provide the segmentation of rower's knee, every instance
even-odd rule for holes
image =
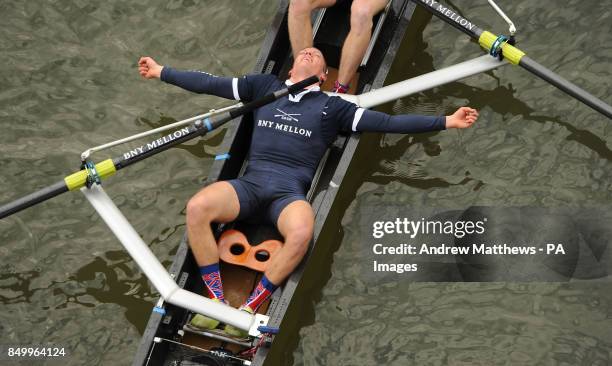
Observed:
[[[214,218],[215,208],[210,202],[205,196],[200,196],[196,195],[189,200],[186,206],[186,220],[188,225],[193,224],[199,225],[208,223],[212,222]]]
[[[365,32],[370,32],[372,28],[373,24],[373,18],[375,14],[376,10],[370,1],[366,1],[354,0],[351,9],[351,14],[350,18],[351,30],[358,33]]]
[[[305,225],[292,229],[285,239],[285,244],[293,256],[301,258],[305,255],[308,249],[313,233],[313,227]]]
[[[289,16],[303,16],[307,15],[310,16],[310,14],[314,8],[314,0],[291,0],[289,6]]]

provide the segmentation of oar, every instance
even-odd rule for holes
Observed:
[[[0,219],[68,191],[76,190],[93,183],[98,183],[102,180],[112,175],[117,171],[144,159],[199,136],[202,136],[235,118],[292,93],[293,94],[308,86],[320,82],[316,76],[312,76],[306,79],[237,108],[226,112],[220,113],[196,122],[189,126],[178,130],[125,153],[120,157],[113,159],[108,159],[96,164],[87,161],[84,169],[67,176],[62,180],[28,195],[0,207]]]
[[[437,1],[431,0],[412,0],[426,9],[430,12],[469,36],[477,40],[482,47],[493,55],[497,55],[500,51],[504,58],[514,65],[518,65],[594,109],[607,117],[612,119],[612,107],[600,99],[548,69],[527,56],[523,51],[506,42],[505,37],[496,35],[488,31],[483,30],[447,6]]]

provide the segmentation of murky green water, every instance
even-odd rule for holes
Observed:
[[[0,27],[0,164],[0,202],[4,202],[59,180],[79,167],[79,153],[90,147],[229,104],[217,98],[189,94],[157,81],[144,81],[137,73],[136,62],[141,55],[151,55],[163,64],[230,75],[247,73],[252,68],[267,26],[275,12],[276,1],[250,1],[230,2],[188,1],[114,1],[96,2],[82,1],[4,2],[0,4],[3,21]],[[67,364],[125,365],[130,363],[157,295],[152,293],[149,284],[81,194],[77,192],[66,194],[0,222],[0,299],[3,311],[0,317],[0,343],[34,344],[43,342],[65,345],[72,354]],[[220,131],[204,141],[193,142],[123,171],[105,184],[106,190],[163,263],[169,265],[183,233],[185,201],[203,184],[224,132]],[[125,147],[97,155],[96,160],[117,156]]]
[[[339,249],[322,262],[328,265],[305,285],[302,312],[304,319],[278,360],[299,364],[492,365],[604,365],[612,363],[612,300],[609,281],[538,284],[455,284],[394,282],[372,286],[361,279],[357,259],[363,246],[371,244],[360,233],[360,221],[367,205],[403,202],[413,206],[465,207],[471,205],[589,206],[610,203],[610,168],[612,141],[610,122],[517,68],[506,68],[404,99],[386,108],[398,112],[443,113],[462,103],[481,109],[481,119],[475,129],[415,137],[369,135],[365,138],[335,211],[339,225],[326,231],[330,249]],[[2,2],[0,36],[0,203],[55,182],[78,167],[80,153],[86,148],[228,104],[216,98],[189,94],[158,82],[140,80],[135,67],[139,55],[151,55],[164,64],[227,75],[246,74],[252,67],[267,27],[276,9],[277,1],[189,1],[164,2],[82,1]],[[68,193],[0,222],[0,344],[64,344],[71,353],[66,364],[129,365],[156,296],[119,244],[79,193]],[[562,6],[550,0],[539,2],[517,1],[502,5],[518,24],[520,45],[535,59],[609,101],[612,90],[611,10],[604,1],[568,1]],[[183,232],[185,201],[201,187],[224,130],[202,141],[190,143],[120,172],[104,185],[108,192],[159,258],[168,266]],[[452,28],[434,19],[425,29],[422,42],[415,40],[414,61],[394,69],[394,79],[415,75],[479,55],[478,48]],[[507,28],[484,1],[461,1],[460,10],[483,27],[503,31]],[[124,151],[98,154],[100,160]]]

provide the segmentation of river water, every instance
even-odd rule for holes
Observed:
[[[482,112],[476,128],[417,136],[365,135],[334,210],[334,223],[323,233],[328,249],[300,291],[295,326],[287,330],[281,349],[275,350],[270,364],[338,365],[375,364],[414,365],[612,365],[612,299],[609,275],[563,282],[508,282],[464,283],[404,281],[399,274],[391,281],[373,281],[363,274],[367,262],[359,260],[364,247],[372,244],[362,228],[376,218],[370,207],[396,206],[457,208],[475,206],[593,207],[612,204],[610,183],[612,136],[611,122],[518,68],[508,67],[383,106],[384,111],[398,113],[449,113],[457,105],[470,104]],[[229,103],[217,98],[190,94],[156,81],[143,81],[136,72],[136,62],[141,55],[153,56],[162,64],[226,75],[242,75],[252,69],[267,27],[276,11],[277,1],[110,1],[96,3],[78,1],[12,2],[0,3],[4,21],[0,26],[0,202],[5,202],[54,182],[79,167],[79,154],[88,147],[156,127]],[[0,221],[0,344],[55,344],[67,347],[66,365],[129,365],[157,295],[80,193],[69,193]],[[593,1],[541,2],[522,0],[501,4],[519,27],[519,44],[531,57],[608,101],[612,91],[612,14],[606,2]],[[108,193],[165,265],[169,265],[184,230],[184,203],[202,185],[225,132],[223,128],[202,141],[191,142],[125,170],[104,184]],[[449,26],[433,18],[421,34],[409,40],[402,56],[410,62],[396,63],[389,81],[410,77],[480,55],[477,46]],[[482,27],[504,33],[506,26],[484,1],[469,0],[453,6]],[[124,148],[97,154],[96,160],[118,155]],[[600,256],[610,258],[609,247]]]

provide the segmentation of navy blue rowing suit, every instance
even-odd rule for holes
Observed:
[[[331,97],[312,86],[296,95],[289,95],[254,111],[254,127],[246,170],[243,176],[229,181],[237,193],[240,205],[239,219],[247,218],[264,210],[271,223],[276,224],[281,211],[293,201],[304,200],[319,162],[327,148],[341,131],[408,133],[432,131],[445,129],[445,116],[434,117],[415,115],[402,115],[392,116],[380,112],[363,109],[336,96]],[[161,80],[193,92],[209,94],[248,102],[285,87],[290,81],[281,82],[273,75],[249,75],[239,78],[219,77],[196,71],[180,71],[164,66],[161,75]]]

